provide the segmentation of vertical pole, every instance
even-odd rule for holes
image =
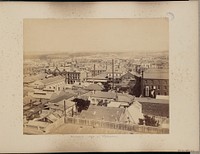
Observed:
[[[112,59],[112,90],[114,90],[114,59]]]
[[[142,70],[141,83],[141,96],[143,96],[143,75],[144,71]]]
[[[94,82],[94,78],[96,73],[95,72],[95,65],[94,63],[94,67],[93,80],[93,84]]]
[[[64,123],[66,123],[66,103],[64,99]]]

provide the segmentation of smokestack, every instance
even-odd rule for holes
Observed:
[[[114,89],[114,60],[112,58],[112,89]]]
[[[93,79],[93,83],[94,83],[95,71],[95,65],[94,63],[94,68]]]
[[[94,77],[96,73],[95,72],[95,63],[94,66],[94,71],[93,75]]]

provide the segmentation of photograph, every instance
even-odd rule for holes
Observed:
[[[170,130],[169,89],[169,19],[165,17],[161,18],[75,18],[61,19],[29,18],[23,19],[23,103],[23,135],[75,134],[169,134]]]

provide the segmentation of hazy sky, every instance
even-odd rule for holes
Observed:
[[[109,51],[113,52],[136,51],[168,51],[169,47],[169,33],[168,20],[167,18],[149,19],[125,19],[24,19],[24,53],[39,53],[74,52],[79,52],[84,51],[88,52],[93,51]]]

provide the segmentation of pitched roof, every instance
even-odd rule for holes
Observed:
[[[89,110],[83,110],[79,116],[79,117],[88,119],[101,120],[113,122],[119,121],[121,117],[125,110],[124,108],[109,107],[99,106],[90,105],[88,109]]]
[[[103,87],[98,84],[91,84],[84,89],[89,90],[94,90],[99,91],[103,90]]]
[[[142,118],[140,119],[144,118],[142,112],[142,106],[139,102],[135,101],[132,105],[127,108],[128,113],[129,111],[130,118],[132,118],[135,123],[138,124],[139,122],[139,118]]]
[[[117,96],[115,92],[105,92],[101,91],[97,91],[89,96],[94,97],[103,98],[112,99],[116,99]]]
[[[169,100],[165,99],[156,99],[148,97],[135,97],[135,100],[139,102],[150,103],[156,103],[165,104],[169,104]]]
[[[127,72],[120,77],[122,78],[126,76],[128,76],[135,77],[135,73],[134,75],[133,73],[128,71],[129,72]]]
[[[55,76],[57,77],[53,77],[46,79],[41,80],[42,83],[45,84],[50,84],[57,81],[64,80],[64,77],[60,76]]]
[[[117,93],[117,101],[121,102],[125,102],[132,103],[134,99],[134,96],[127,94]]]
[[[30,120],[27,125],[30,126],[39,126],[44,128],[48,126],[49,124],[50,123],[38,121]]]
[[[121,103],[122,102],[120,102],[113,101],[109,103],[108,102],[107,107],[118,107],[116,108],[120,107]]]
[[[108,79],[106,78],[107,74],[106,72],[102,72],[102,73],[93,77],[88,77],[88,79],[96,79],[94,80],[98,79],[101,80]]]
[[[36,75],[30,76],[28,76],[24,78],[23,82],[26,83],[35,82],[33,81],[44,79],[46,75],[45,73],[41,73]]]
[[[144,72],[144,79],[169,79],[169,73],[167,72]]]
[[[40,93],[31,93],[30,96],[34,97],[32,98],[45,99],[51,99],[51,98],[54,93],[45,93],[47,94],[43,93],[39,94]]]
[[[54,103],[59,102],[65,99],[65,100],[70,98],[76,95],[68,92],[66,92],[62,91],[58,96],[53,98],[52,100],[51,98],[51,102]]]

